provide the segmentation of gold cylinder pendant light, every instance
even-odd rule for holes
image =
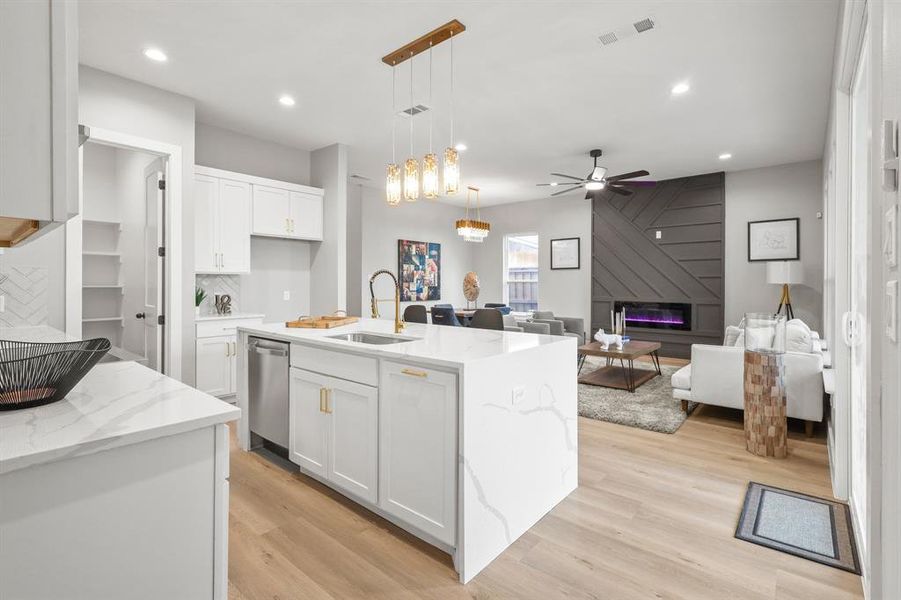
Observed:
[[[418,200],[420,194],[419,183],[419,165],[414,152],[414,137],[413,118],[412,109],[409,116],[410,122],[410,157],[404,162],[404,179],[403,196],[406,201],[410,202],[414,202]],[[414,107],[413,100],[413,61],[411,53],[410,64],[410,107]]]
[[[450,114],[450,128],[451,132],[450,141],[450,145],[444,150],[444,165],[443,169],[444,185],[444,193],[447,195],[453,195],[458,192],[460,183],[460,173],[459,156],[455,147],[454,124],[454,59],[453,48],[454,44],[453,33],[451,33],[450,40],[450,66],[451,76],[450,103],[451,107]]]
[[[455,225],[458,234],[467,242],[481,243],[487,236],[490,230],[490,224],[480,219],[480,213],[479,188],[469,186],[467,189],[467,200],[465,218],[456,221]],[[475,192],[476,202],[476,218],[470,220],[471,196]]]
[[[395,77],[396,69],[392,64],[392,162],[387,165],[386,174],[386,201],[389,206],[396,206],[400,204],[401,198],[401,180],[400,169],[396,162],[396,116]]]
[[[434,199],[438,197],[439,193],[439,186],[438,163],[437,156],[433,153],[432,148],[433,119],[432,100],[432,46],[430,42],[429,52],[429,151],[424,157],[422,163],[422,192],[423,196],[429,199]]]

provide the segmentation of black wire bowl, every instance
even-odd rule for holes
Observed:
[[[0,411],[22,409],[45,405],[64,399],[69,392],[84,376],[111,348],[110,340],[103,338],[56,343],[46,343],[0,340]]]

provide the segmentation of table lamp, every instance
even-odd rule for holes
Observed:
[[[772,261],[767,263],[767,282],[770,284],[782,285],[782,289],[778,307],[776,314],[781,313],[784,306],[785,308],[785,314],[788,319],[794,318],[789,289],[789,284],[798,284],[803,283],[804,278],[803,273],[803,267],[799,261]]]

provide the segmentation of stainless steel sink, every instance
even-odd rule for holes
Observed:
[[[376,345],[386,345],[409,342],[417,340],[418,338],[363,332],[350,333],[328,336],[331,339],[360,343]]]

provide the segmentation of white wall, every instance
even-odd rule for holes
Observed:
[[[310,178],[310,151],[282,145],[218,127],[198,122],[195,128],[195,148],[196,164],[304,185],[308,185]]]
[[[574,196],[503,205],[482,209],[482,218],[491,224],[490,236],[481,244],[473,245],[473,265],[480,278],[481,286],[480,302],[503,302],[503,240],[505,235],[521,233],[538,233],[539,239],[539,310],[552,310],[558,316],[583,318],[587,330],[590,326],[591,286],[591,202],[576,194]],[[550,270],[550,239],[580,237],[581,268],[577,270]]]
[[[314,284],[311,290],[310,303],[311,310],[315,315],[330,314],[337,310],[347,310],[347,193],[348,183],[347,160],[347,147],[342,144],[335,144],[314,151],[311,156],[311,185],[324,189],[323,210],[323,242],[313,242],[311,253],[311,278]]]
[[[448,303],[461,307],[466,305],[462,290],[463,277],[472,267],[472,253],[478,244],[465,243],[456,233],[453,222],[462,216],[463,208],[422,200],[415,203],[403,203],[395,208],[385,204],[383,191],[371,188],[362,188],[361,201],[362,235],[360,269],[360,302],[364,316],[369,316],[370,298],[368,279],[374,271],[385,268],[396,274],[398,265],[397,244],[399,239],[441,243],[441,298],[437,303]],[[380,298],[393,298],[393,291],[388,277],[381,277],[375,284],[376,295]],[[380,309],[383,318],[393,318],[393,307],[386,302]],[[429,305],[436,302],[418,302]]]
[[[370,307],[361,301],[363,288],[362,275],[362,206],[363,188],[358,182],[348,182],[347,207],[347,310],[349,315],[367,315]]]
[[[800,217],[800,260],[804,268],[805,284],[790,286],[794,313],[816,330],[822,329],[823,251],[824,236],[822,219],[816,213],[824,211],[821,161],[817,160],[744,171],[727,172],[725,182],[725,324],[737,324],[746,312],[774,311],[778,305],[781,287],[766,283],[766,263],[747,261],[747,225],[749,221]]]
[[[182,151],[182,173],[184,178],[182,193],[182,267],[181,284],[184,297],[175,301],[181,301],[182,323],[182,380],[192,385],[194,381],[194,334],[193,311],[194,258],[193,253],[194,224],[193,187],[189,184],[195,158],[194,131],[194,100],[82,65],[79,69],[79,122],[92,127],[105,129],[179,146]]]
[[[267,322],[291,320],[310,312],[310,258],[312,242],[271,238],[251,237],[251,274],[240,276],[240,293],[233,304],[243,312],[263,313]],[[288,182],[309,185],[310,177],[310,152],[270,142],[218,127],[196,123],[195,156],[198,165],[221,169]],[[289,293],[289,300],[283,300],[285,290]]]

